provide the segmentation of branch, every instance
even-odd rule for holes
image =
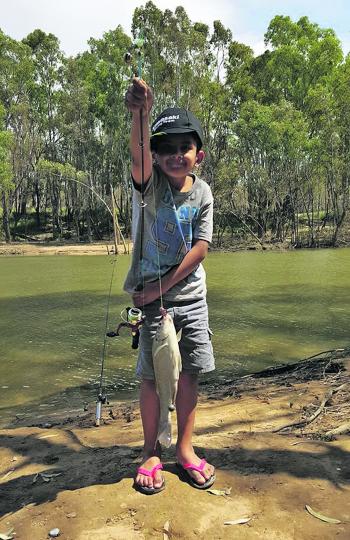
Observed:
[[[314,414],[307,419],[299,421],[294,422],[277,428],[272,431],[274,433],[284,430],[291,427],[301,427],[309,424],[313,422],[321,413],[325,407],[328,402],[334,394],[343,389],[346,385],[346,382],[340,386],[336,388],[330,389],[326,392],[319,407]]]
[[[325,435],[329,436],[336,435],[340,435],[346,433],[348,433],[350,430],[350,422],[346,422],[335,428],[333,430],[327,431]]]
[[[239,217],[236,213],[231,210],[227,211],[230,213],[243,224],[252,236],[259,242],[262,247],[263,245],[263,243],[259,238],[246,223],[243,219]]]

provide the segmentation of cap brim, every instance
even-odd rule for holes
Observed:
[[[173,134],[192,133],[196,133],[199,138],[201,138],[200,137],[196,130],[192,128],[171,128],[164,132],[158,132],[153,134],[150,138],[152,138],[158,136],[164,136],[169,134]]]
[[[151,138],[159,136],[163,136],[167,134],[168,133],[162,132],[158,132],[154,134],[149,137]]]

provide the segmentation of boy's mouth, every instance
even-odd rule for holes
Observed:
[[[174,163],[167,165],[170,167],[168,168],[175,169],[181,169],[185,166],[184,165],[183,163]]]
[[[170,168],[174,169],[178,169],[182,168],[186,165],[186,161],[181,157],[179,158],[177,158],[168,160],[167,164]]]

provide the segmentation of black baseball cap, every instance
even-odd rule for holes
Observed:
[[[204,136],[200,122],[189,110],[181,108],[167,108],[156,118],[151,127],[151,148],[155,150],[157,137],[163,135],[172,134],[193,133],[197,136],[198,142],[197,148],[199,151],[203,144]]]

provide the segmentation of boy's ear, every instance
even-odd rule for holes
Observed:
[[[205,152],[202,150],[201,150],[197,153],[196,160],[196,165],[199,165],[203,160],[205,156]]]

